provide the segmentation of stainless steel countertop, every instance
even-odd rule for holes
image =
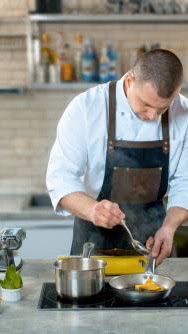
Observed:
[[[28,334],[32,333],[43,334],[78,334],[96,334],[100,333],[107,334],[123,334],[127,333],[132,334],[151,334],[158,333],[173,334],[187,333],[188,329],[188,310],[177,310],[173,309],[169,310],[135,310],[113,310],[105,311],[100,310],[88,311],[42,311],[37,309],[37,305],[43,281],[54,282],[54,271],[52,262],[35,260],[26,260],[22,272],[24,288],[24,297],[22,301],[14,304],[7,304],[3,305],[3,310],[0,316],[0,328],[2,333],[11,334],[16,334],[20,333]],[[167,259],[158,269],[158,273],[166,274],[177,280],[188,280],[188,258],[182,259]]]

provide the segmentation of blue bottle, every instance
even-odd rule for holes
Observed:
[[[107,55],[109,59],[109,81],[113,80],[117,80],[119,76],[118,55],[116,50],[110,40],[107,44]]]
[[[94,45],[91,39],[89,38],[87,38],[84,43],[83,52],[82,51],[81,62],[81,78],[83,81],[90,82],[97,81],[97,56]]]
[[[101,53],[101,55],[99,61],[99,81],[100,83],[104,83],[109,81],[109,63],[110,63],[107,53],[107,48],[102,48]]]

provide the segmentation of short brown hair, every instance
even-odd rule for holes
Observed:
[[[179,58],[172,52],[168,50],[160,49],[156,49],[145,53],[137,59],[134,65],[133,70],[137,79],[141,82],[151,82],[157,89],[158,96],[163,98],[167,98],[171,97],[176,90],[181,85],[183,78],[183,67],[181,62]]]

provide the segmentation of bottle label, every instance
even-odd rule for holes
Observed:
[[[95,64],[93,60],[87,59],[82,59],[82,79],[85,81],[94,81],[95,79]]]
[[[69,63],[65,63],[61,65],[61,80],[64,81],[72,81],[73,79],[73,65]]]
[[[117,74],[117,68],[116,68],[117,66],[116,61],[110,61],[109,68],[109,80],[116,80],[118,75]]]
[[[109,68],[108,63],[102,63],[101,65],[100,63],[99,70],[99,78],[100,82],[107,82],[109,79]]]

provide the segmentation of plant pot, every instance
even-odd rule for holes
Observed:
[[[18,289],[7,289],[1,288],[2,294],[2,300],[6,302],[16,302],[22,299],[23,291],[23,287],[22,287]]]

